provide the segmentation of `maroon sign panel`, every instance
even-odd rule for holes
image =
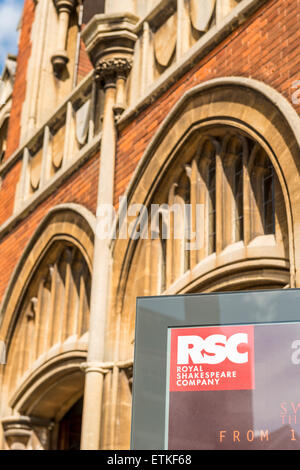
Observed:
[[[227,450],[300,449],[300,323],[279,323],[277,324],[242,325],[207,327],[174,328],[169,330],[168,371],[166,448],[171,450],[186,449]]]

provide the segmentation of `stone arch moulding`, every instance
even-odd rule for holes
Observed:
[[[93,249],[95,226],[95,217],[90,211],[83,207],[76,204],[63,204],[52,208],[44,218],[29,241],[12,275],[4,296],[0,313],[0,327],[1,337],[5,342],[8,350],[14,329],[20,304],[28,286],[35,272],[36,267],[39,263],[52,244],[60,240],[68,241],[74,244],[81,252],[91,272],[92,272]]]
[[[251,79],[240,77],[226,77],[208,81],[189,90],[183,95],[163,122],[148,146],[136,169],[125,194],[128,204],[149,204],[169,164],[178,150],[195,130],[213,125],[223,124],[233,126],[246,132],[262,146],[267,153],[276,171],[283,193],[287,217],[288,227],[290,267],[290,287],[300,286],[300,245],[295,239],[300,227],[300,212],[297,208],[300,202],[300,118],[290,103],[277,91],[264,83]],[[115,260],[115,274],[119,279],[116,283],[117,292],[121,295],[125,290],[126,281],[135,247],[134,240],[121,241],[117,239],[113,243],[119,260]]]
[[[10,400],[10,406],[21,415],[28,416],[34,416],[46,420],[54,420],[58,423],[64,415],[83,394],[84,384],[84,375],[81,368],[82,363],[86,360],[86,351],[70,348],[70,350],[51,357],[48,360],[32,370],[26,377],[12,396]]]
[[[86,350],[70,346],[70,350],[51,355],[46,361],[42,362],[26,374],[9,400],[9,414],[1,418],[7,448],[13,449],[28,449],[41,450],[56,449],[59,436],[59,423],[70,409],[84,394],[84,374],[81,367],[86,358]]]

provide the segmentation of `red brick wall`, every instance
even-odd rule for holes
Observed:
[[[52,207],[64,203],[76,203],[84,206],[94,213],[96,212],[97,191],[99,164],[99,153],[91,158],[75,173],[64,183],[49,197],[44,201],[27,217],[12,230],[9,234],[0,240],[0,298],[1,300],[13,271],[27,244],[37,228],[39,224]]]
[[[93,68],[85,47],[84,43],[81,39],[80,44],[80,48],[78,66],[78,72],[77,83],[81,83],[80,82]],[[82,31],[86,25],[82,25]]]
[[[12,107],[9,124],[7,143],[7,149],[5,155],[5,160],[18,148],[20,137],[20,127],[22,106],[25,99],[26,89],[26,85],[27,67],[31,52],[31,32],[34,19],[34,0],[25,0],[22,18],[22,25],[20,33],[15,82],[12,99]]]
[[[234,76],[250,77],[265,82],[276,89],[291,102],[292,86],[293,82],[300,79],[300,57],[299,53],[300,35],[299,23],[300,19],[300,0],[270,0],[243,25],[219,45],[203,59],[188,73],[175,84],[161,97],[145,110],[120,133],[116,169],[115,203],[118,204],[118,199],[126,190],[132,174],[158,127],[179,99],[185,92],[198,84],[217,77]],[[297,111],[300,112],[300,106],[296,106]]]
[[[22,18],[22,24],[19,38],[17,64],[15,82],[12,97],[12,106],[8,128],[7,145],[7,149],[5,153],[4,162],[10,157],[19,146],[20,134],[21,129],[20,127],[22,108],[26,92],[26,83],[27,67],[31,52],[31,31],[34,18],[34,4],[33,0],[25,0]],[[20,177],[21,165],[20,160],[3,178],[1,185],[0,196],[0,224],[2,224],[6,219],[12,215],[14,204],[16,187]]]
[[[21,160],[19,160],[12,168],[3,178],[1,185],[0,194],[0,226],[12,215],[14,207],[15,198],[15,194],[21,171]]]
[[[35,11],[33,0],[25,0],[24,4],[19,41],[19,48],[17,60],[17,65],[14,89],[13,88],[12,105],[8,131],[7,150],[5,154],[5,161],[18,149],[20,140],[22,106],[24,102],[26,93],[26,87],[27,67],[31,52],[31,34]],[[15,195],[21,172],[21,160],[19,160],[3,178],[0,188],[0,225],[4,223],[13,213],[15,200]],[[85,77],[90,71],[92,67],[85,49],[83,42],[81,42],[79,68],[78,72],[79,74],[78,81]]]

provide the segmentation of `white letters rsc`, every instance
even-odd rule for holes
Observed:
[[[248,352],[240,353],[237,348],[241,344],[247,344],[248,342],[248,335],[244,333],[240,333],[233,335],[228,339],[226,347],[227,355],[228,358],[231,362],[239,364],[247,363],[248,361]]]
[[[227,340],[225,335],[212,335],[206,338],[205,340],[199,336],[194,335],[188,336],[178,336],[177,364],[189,364],[189,359],[191,359],[194,364],[218,364],[222,362],[227,358],[232,362],[238,364],[248,363],[248,352],[242,353],[238,351],[239,344],[248,344],[248,335],[245,333],[237,333],[228,338]]]

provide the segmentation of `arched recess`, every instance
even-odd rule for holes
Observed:
[[[193,171],[190,161],[199,148],[201,135],[217,128],[230,128],[240,136],[244,136],[252,142],[256,143],[272,164],[281,192],[286,221],[286,231],[284,235],[286,244],[285,254],[278,257],[274,256],[272,243],[268,245],[268,236],[256,239],[251,256],[248,243],[237,243],[234,250],[228,250],[228,246],[220,246],[218,256],[202,260],[201,268],[196,262],[193,270],[189,270],[173,281],[166,293],[171,294],[200,291],[211,291],[229,289],[233,290],[247,288],[296,286],[300,284],[299,272],[300,264],[300,244],[297,240],[300,224],[299,202],[300,181],[299,177],[300,165],[300,120],[296,112],[286,99],[275,90],[260,82],[250,79],[233,77],[213,80],[195,87],[184,94],[162,124],[149,145],[134,174],[127,191],[127,204],[144,204],[148,208],[164,185],[167,172],[175,172],[179,166],[190,165],[189,172]],[[134,351],[132,344],[135,313],[135,297],[141,295],[156,294],[149,287],[149,281],[154,275],[152,268],[146,264],[148,239],[137,242],[129,238],[120,240],[117,236],[114,246],[114,292],[111,298],[116,299],[114,307],[122,319],[121,349],[120,356],[128,357]],[[229,142],[228,147],[239,153],[239,145]]]
[[[86,356],[88,343],[89,301],[92,266],[95,218],[87,209],[74,204],[68,204],[54,207],[42,221],[27,245],[20,260],[14,271],[3,301],[1,311],[1,337],[5,342],[7,350],[7,364],[1,368],[1,417],[6,437],[13,434],[11,419],[17,414],[21,416],[21,424],[26,421],[26,427],[30,426],[30,435],[29,446],[46,447],[51,445],[50,437],[57,429],[57,423],[83,393],[83,373],[80,367]]]

